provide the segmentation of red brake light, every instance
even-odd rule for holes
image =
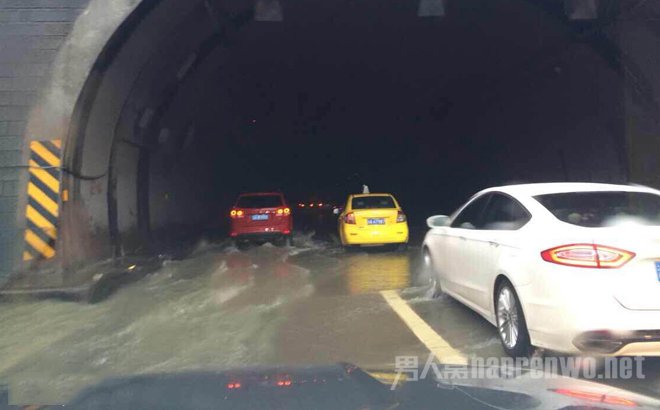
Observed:
[[[542,259],[548,262],[567,266],[596,268],[620,268],[632,259],[635,255],[635,253],[624,250],[596,244],[571,244],[557,247],[541,252]]]
[[[323,207],[323,203],[318,203],[318,207]]]
[[[347,224],[356,224],[355,216],[353,212],[350,212],[345,215],[344,222]]]
[[[583,400],[614,405],[632,407],[637,407],[637,403],[632,400],[616,396],[612,396],[600,393],[588,392],[570,389],[554,389],[553,391],[556,393]]]
[[[407,221],[406,216],[402,211],[398,211],[396,222],[398,223],[402,223]]]

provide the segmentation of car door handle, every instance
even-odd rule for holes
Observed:
[[[459,237],[460,239],[465,241],[466,239],[466,237],[460,236]]]
[[[494,247],[498,247],[500,246],[498,242],[490,241],[489,240],[489,244]]]

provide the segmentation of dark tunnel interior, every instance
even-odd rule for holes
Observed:
[[[79,101],[65,159],[76,172],[68,182],[74,198],[64,207],[64,235],[78,240],[65,241],[68,255],[77,260],[144,251],[148,244],[196,235],[213,229],[221,231],[234,197],[242,191],[282,190],[290,199],[318,196],[340,201],[366,184],[373,190],[395,193],[413,224],[421,224],[431,214],[450,213],[471,194],[485,187],[516,182],[561,181],[627,181],[622,82],[616,44],[606,35],[609,15],[617,13],[616,2],[600,1],[599,19],[573,20],[559,1],[471,0],[448,2],[443,17],[418,17],[418,2],[394,2],[338,0],[282,1],[283,22],[255,21],[252,1],[163,0],[147,2],[119,29],[96,64]]]

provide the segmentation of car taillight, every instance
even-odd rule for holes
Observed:
[[[601,245],[593,244],[571,244],[557,247],[541,252],[542,259],[548,262],[567,266],[597,268],[620,268],[632,259],[636,255],[633,252]]]
[[[592,392],[570,389],[553,389],[554,392],[565,396],[593,402],[602,403],[613,405],[631,407],[637,407],[637,403],[634,401],[627,398],[605,394],[598,392]]]
[[[402,211],[398,211],[396,222],[399,223],[406,222],[406,216]]]
[[[233,218],[242,218],[244,215],[244,211],[242,210],[232,209],[230,213],[230,216]]]
[[[347,224],[356,224],[356,221],[355,216],[353,212],[350,212],[346,214],[344,218],[344,222]]]
[[[278,208],[276,212],[277,216],[285,216],[290,214],[291,212],[290,208],[286,207],[287,208]]]

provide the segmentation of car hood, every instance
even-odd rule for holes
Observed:
[[[429,408],[442,409],[588,409],[660,408],[660,401],[644,396],[617,389],[575,379],[561,378],[537,379],[525,374],[512,378],[445,381],[432,377],[413,382],[409,379],[400,378],[396,388],[390,389],[397,374],[375,370],[365,371],[351,364],[339,364],[334,366],[257,368],[218,372],[191,372],[172,374],[151,374],[108,380],[84,390],[64,407],[75,409],[143,409],[147,408],[174,409],[239,409],[243,408],[282,409],[344,409],[382,409],[386,408],[409,409]]]

